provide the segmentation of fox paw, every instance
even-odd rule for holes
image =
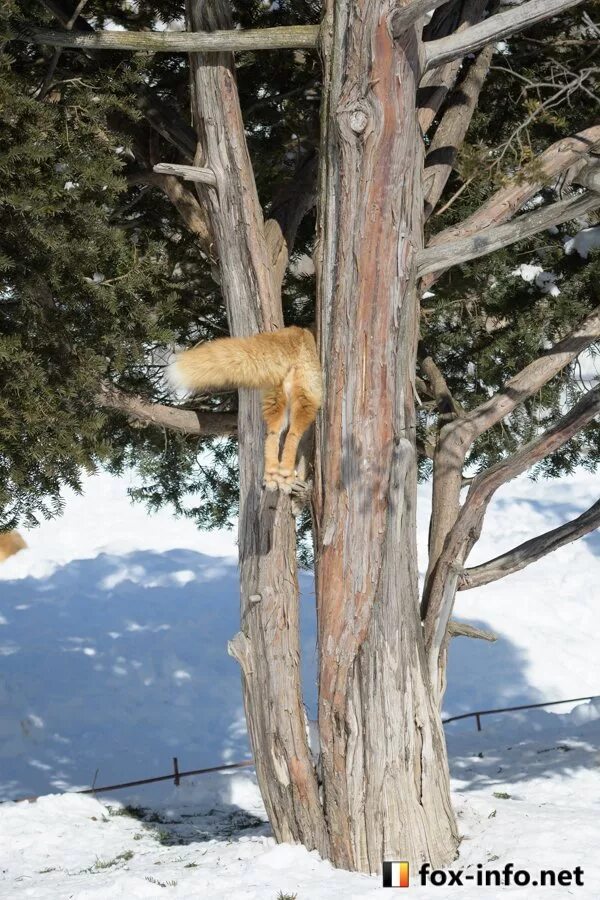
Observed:
[[[292,493],[297,482],[298,478],[296,471],[284,468],[279,468],[279,490],[288,495]]]
[[[271,470],[266,472],[263,480],[263,486],[266,490],[270,492],[274,492],[278,490],[280,485],[280,476],[278,471]]]

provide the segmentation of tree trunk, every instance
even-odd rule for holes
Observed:
[[[300,681],[295,527],[289,496],[265,494],[261,487],[263,471],[263,425],[258,391],[240,390],[238,430],[240,486],[239,547],[241,590],[241,630],[230,643],[230,653],[240,662],[246,714],[259,785],[274,834],[279,841],[301,842],[327,857],[328,843],[314,764],[309,750]],[[247,149],[239,105],[233,57],[226,52],[207,56],[192,53],[191,62],[194,108],[199,140],[196,164],[208,166],[215,173],[216,185],[198,188],[208,214],[220,262],[221,284],[232,335],[243,336],[283,325],[280,297],[275,290],[263,220]],[[186,0],[189,29],[208,30],[231,28],[227,0]]]
[[[420,76],[420,42],[413,27],[394,42],[389,25],[395,2],[328,0],[322,32],[325,73],[322,119],[321,186],[317,263],[321,354],[325,364],[325,402],[317,439],[316,490],[317,609],[320,653],[319,716],[325,813],[330,836],[330,857],[336,866],[378,873],[383,859],[427,860],[434,866],[446,865],[456,855],[457,833],[450,801],[446,751],[439,712],[433,698],[425,659],[417,586],[414,378],[420,312],[416,288],[416,256],[423,243],[423,143],[417,127],[416,90]]]

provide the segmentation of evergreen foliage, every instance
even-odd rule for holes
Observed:
[[[122,414],[97,407],[95,399],[103,382],[159,402],[174,402],[161,376],[169,348],[228,333],[215,267],[162,190],[148,178],[153,162],[182,160],[177,148],[151,128],[144,110],[157,100],[186,126],[189,119],[188,60],[182,55],[62,51],[49,81],[54,49],[14,40],[3,42],[0,62],[0,528],[58,512],[62,487],[78,487],[81,472],[103,464],[116,472],[132,465],[143,475],[144,486],[135,493],[153,509],[166,503],[206,527],[225,525],[235,512],[237,490],[234,440],[203,440],[136,424]],[[468,409],[481,402],[600,302],[600,252],[586,259],[563,253],[563,238],[588,223],[572,223],[451,271],[439,280],[423,307],[422,336],[458,401]],[[597,18],[598,2],[587,4],[504,42],[496,55],[473,122],[439,208],[467,183],[445,213],[429,220],[430,234],[466,217],[517,168],[534,165],[538,154],[553,142],[593,124],[598,108],[598,72],[541,109],[540,103],[593,64],[599,52],[582,14]],[[268,213],[275,190],[319,142],[320,63],[316,53],[281,51],[237,54],[238,82],[259,193]],[[469,460],[475,469],[485,467],[533,436],[583,390],[577,365],[570,367],[504,423],[478,440]],[[182,0],[155,0],[149,3],[89,0],[82,13],[93,27],[151,28],[182,27]],[[233,3],[234,21],[246,28],[319,21],[320,3],[288,0],[274,4],[252,1]],[[556,477],[581,463],[594,468],[600,457],[600,431],[592,425],[536,470]],[[286,323],[308,323],[314,315],[314,279],[293,266],[284,283]],[[2,6],[0,28],[58,24],[41,3],[10,0]],[[560,295],[554,296],[512,274],[522,262],[556,273]],[[314,213],[302,222],[294,252],[295,263],[313,250]],[[194,400],[203,409],[236,410],[235,393]],[[431,408],[420,411],[420,433],[436,428]],[[557,186],[548,184],[543,195],[556,198]]]

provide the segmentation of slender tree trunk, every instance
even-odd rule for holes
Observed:
[[[317,600],[320,653],[319,714],[325,812],[330,834],[330,857],[335,865],[367,872],[379,872],[383,859],[429,860],[434,867],[447,864],[456,854],[457,834],[450,799],[444,737],[427,670],[419,611],[416,544],[416,475],[414,378],[419,318],[415,257],[423,242],[423,143],[418,129],[415,100],[420,74],[420,44],[413,27],[394,42],[388,25],[396,3],[341,0],[328,0],[323,33],[325,76],[322,122],[322,159],[317,268],[322,357],[325,363],[326,396],[317,442],[316,528],[317,538]]]
[[[261,792],[274,834],[279,841],[301,842],[327,857],[328,843],[314,764],[309,749],[300,686],[298,608],[299,597],[296,567],[295,526],[289,497],[264,493],[261,486],[263,471],[263,425],[258,391],[241,390],[239,401],[238,436],[240,480],[239,552],[241,576],[241,630],[230,643],[230,653],[240,662],[247,722]],[[248,153],[238,99],[233,58],[229,53],[191,55],[194,108],[199,140],[196,164],[210,167],[217,179],[214,187],[200,186],[201,198],[208,213],[221,268],[221,282],[231,333],[239,337],[283,325],[280,296],[271,266],[270,253]],[[227,0],[186,0],[189,28],[207,31],[231,27]]]

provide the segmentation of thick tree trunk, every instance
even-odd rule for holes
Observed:
[[[325,365],[325,403],[317,441],[316,527],[317,539],[317,600],[320,653],[319,714],[325,812],[330,834],[330,857],[335,865],[367,872],[379,872],[383,859],[429,860],[434,867],[447,864],[456,854],[457,836],[450,800],[444,736],[427,671],[418,603],[415,507],[416,477],[414,378],[419,318],[416,284],[416,256],[423,243],[423,144],[417,127],[416,90],[420,75],[420,43],[413,27],[394,42],[389,29],[395,2],[328,0],[322,33],[325,65],[318,259],[321,351]]]

